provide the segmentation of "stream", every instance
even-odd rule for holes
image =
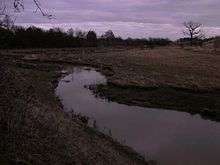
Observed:
[[[63,104],[65,111],[69,111],[74,110],[74,112],[87,116],[91,119],[90,122],[95,124],[97,129],[105,134],[110,135],[118,141],[131,147],[146,157],[146,159],[151,159],[155,160],[162,165],[220,165],[220,123],[201,118],[200,115],[192,115],[188,113],[169,110],[146,108],[135,106],[131,106],[120,104],[103,99],[95,97],[93,93],[87,88],[85,86],[97,84],[104,84],[107,82],[106,77],[92,68],[77,67],[74,68],[72,73],[64,77],[59,83],[56,92]]]

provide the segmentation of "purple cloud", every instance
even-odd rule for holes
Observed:
[[[42,17],[39,13],[37,14],[33,13],[34,9],[33,4],[31,0],[24,0],[25,4],[25,11],[17,16],[17,24],[33,24],[45,27],[60,26],[66,29],[70,27],[77,28],[75,27],[86,29],[94,29],[101,33],[104,30],[112,28],[117,34],[123,37],[131,36],[134,37],[150,37],[148,36],[156,37],[159,35],[165,37],[176,38],[182,36],[182,22],[189,20],[197,21],[203,23],[208,35],[220,35],[220,0],[199,0],[195,1],[183,0],[46,0],[48,1],[40,0],[41,4],[44,9],[52,13],[56,16],[56,20],[49,20]]]

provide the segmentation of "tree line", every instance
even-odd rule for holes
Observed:
[[[164,46],[169,44],[172,42],[168,39],[160,38],[138,39],[134,39],[130,38],[126,39],[123,39],[119,37],[115,37],[113,32],[110,30],[108,31],[100,37],[97,37],[97,35],[94,31],[84,32],[79,30],[75,31],[71,29],[65,32],[58,28],[51,29],[46,31],[42,29],[35,27],[30,27],[26,29],[22,27],[14,27],[14,21],[7,13],[7,9],[6,5],[0,4],[0,48],[19,48],[40,47],[44,48],[63,47],[74,47],[97,46],[112,46],[116,45],[137,46],[147,46],[151,48],[155,46]],[[182,23],[185,28],[183,31],[185,38],[181,38],[176,41],[179,45],[194,45],[201,46],[206,40],[204,31],[202,29],[202,24],[197,22],[190,21]],[[32,0],[36,8],[36,12],[40,12],[41,14],[51,20],[54,16],[46,12],[42,9],[40,4],[38,0]],[[23,0],[12,0],[14,10],[18,12],[24,10],[25,6]]]
[[[111,30],[107,31],[102,35],[98,37],[95,31],[91,31],[85,32],[85,31],[69,29],[68,31],[64,31],[59,28],[55,28],[47,30],[33,26],[26,28],[18,26],[8,27],[10,26],[0,26],[0,49],[13,48],[62,48],[85,47],[109,46],[147,46],[151,48],[155,46],[164,46],[169,44],[172,42],[168,39],[159,38],[139,39],[134,39],[130,38],[126,39],[122,39],[121,37],[115,37],[114,33]]]

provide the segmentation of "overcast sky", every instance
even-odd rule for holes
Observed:
[[[35,10],[32,0],[24,0],[25,6],[25,11],[17,15],[16,24],[29,25],[35,25],[47,28],[59,26],[65,29],[71,28],[78,28],[84,30],[95,30],[100,34],[107,30],[112,29],[116,35],[119,35],[125,38],[129,36],[141,38],[146,37],[167,37],[174,39],[182,36],[182,29],[183,31],[182,22],[191,20],[199,22],[203,24],[207,35],[220,35],[220,0],[40,0],[42,8],[54,15],[57,19],[49,20],[43,17],[39,13],[35,14],[33,11]]]

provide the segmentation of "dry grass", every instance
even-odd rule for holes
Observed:
[[[132,149],[122,146],[108,137],[88,127],[78,116],[65,114],[62,110],[59,100],[55,97],[54,92],[55,85],[54,83],[58,76],[56,72],[60,67],[57,65],[41,64],[41,65],[21,63],[17,61],[12,62],[10,58],[1,62],[0,88],[1,92],[0,97],[0,105],[1,109],[0,114],[0,140],[0,164],[33,164],[52,164],[56,165],[67,164],[101,164],[99,165],[108,164],[146,164],[143,158],[139,156]]]
[[[108,77],[109,82],[122,85],[132,85],[148,87],[157,86],[167,87],[165,86],[192,89],[202,90],[219,89],[220,87],[220,55],[208,51],[192,48],[181,48],[173,46],[174,47],[162,47],[151,50],[145,49],[122,48],[94,49],[60,49],[38,50],[19,50],[9,51],[9,53],[12,57],[16,56],[19,58],[23,57],[27,60],[45,61],[63,63],[61,62],[95,66],[98,68],[110,68],[115,74]]]
[[[5,50],[0,52],[1,66],[0,99],[1,147],[1,155],[3,155],[5,160],[24,161],[33,164],[144,164],[144,161],[140,158],[131,150],[121,146],[109,138],[90,129],[76,118],[71,118],[62,112],[62,108],[54,94],[54,83],[57,79],[56,70],[60,69],[60,64],[88,65],[98,68],[107,76],[109,83],[120,86],[157,87],[171,87],[181,89],[189,89],[194,91],[209,90],[215,91],[220,88],[220,55],[215,52],[203,49],[171,47],[163,47],[150,50],[135,48],[99,48],[77,49],[46,49],[24,50]],[[160,97],[154,92],[153,101],[143,100],[146,106],[151,105],[154,101],[159,102],[155,99]],[[140,95],[149,96],[142,92],[138,92],[134,91],[134,96],[140,97]],[[133,101],[140,102],[140,99],[127,97]],[[173,102],[166,102],[167,106],[172,106]],[[172,97],[168,97],[168,100],[174,96],[171,91]],[[127,95],[128,91],[123,91]],[[208,104],[213,103],[211,100]],[[182,107],[182,100],[180,104]]]

